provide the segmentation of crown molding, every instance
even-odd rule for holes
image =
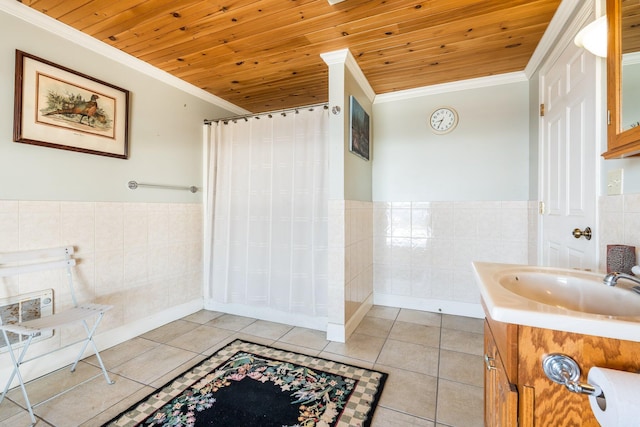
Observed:
[[[90,50],[133,69],[201,99],[212,104],[236,114],[246,114],[250,112],[199,88],[107,44],[31,8],[17,1],[0,1],[0,11],[4,12],[17,18],[51,33],[79,46]]]
[[[551,68],[569,45],[574,43],[574,38],[581,28],[585,26],[588,22],[593,20],[594,12],[593,2],[585,2],[576,6],[571,15],[567,19],[563,32],[559,34],[552,48],[546,54],[543,61],[533,72],[538,72],[544,75]]]
[[[539,68],[551,50],[557,45],[560,38],[567,33],[565,28],[566,24],[571,21],[572,17],[579,9],[582,4],[583,10],[592,8],[591,2],[583,2],[579,0],[562,0],[552,19],[539,42],[524,71],[529,80]]]
[[[370,102],[373,102],[376,96],[375,92],[368,81],[366,77],[360,68],[352,54],[350,53],[349,49],[346,48],[330,52],[320,54],[321,57],[327,65],[344,64],[347,69],[349,70],[356,81],[362,89]]]
[[[515,83],[529,81],[523,71],[484,77],[464,80],[453,82],[427,86],[419,88],[380,94],[375,97],[374,104],[397,101],[420,97],[465,90]]]

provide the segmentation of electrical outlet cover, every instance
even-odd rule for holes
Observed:
[[[617,170],[612,170],[608,172],[607,178],[607,195],[621,195],[623,192],[623,169],[615,169]]]

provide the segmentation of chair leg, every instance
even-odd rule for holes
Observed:
[[[17,376],[26,405],[31,419],[32,425],[36,425],[36,420],[30,400],[29,400],[25,385],[19,368],[24,358],[33,338],[33,335],[29,335],[28,339],[21,351],[19,357],[16,359],[13,349],[10,344],[6,331],[2,330],[5,342],[7,345],[9,354],[14,368],[12,373],[6,384],[3,392],[0,398],[0,402],[3,401],[14,378]]]
[[[91,343],[95,353],[95,355],[99,363],[106,381],[109,384],[114,384],[114,381],[111,380],[105,367],[97,347],[94,342],[93,337],[94,333],[102,319],[104,313],[100,313],[93,326],[91,330],[89,328],[85,320],[82,320],[83,325],[87,334],[87,338],[84,342],[83,346],[70,370],[74,372],[80,359],[84,353],[89,343]]]

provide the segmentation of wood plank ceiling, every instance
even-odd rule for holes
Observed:
[[[524,70],[561,0],[347,0],[332,6],[324,0],[21,0],[27,5],[249,111],[260,112],[325,102],[328,96],[328,71],[319,54],[345,48],[350,50],[376,93],[380,94],[466,79]]]

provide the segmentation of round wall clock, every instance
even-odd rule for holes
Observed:
[[[458,115],[456,111],[452,108],[448,107],[439,107],[431,113],[429,120],[430,127],[433,132],[437,134],[445,134],[452,131],[457,125],[458,121]]]

